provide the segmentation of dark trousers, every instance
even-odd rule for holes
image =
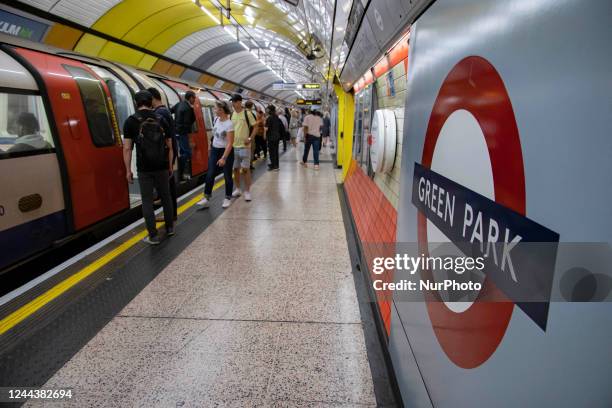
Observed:
[[[138,178],[142,200],[142,210],[149,236],[153,237],[157,236],[157,230],[153,205],[154,197],[154,188],[158,192],[163,208],[166,230],[173,228],[173,210],[172,199],[170,194],[169,179],[169,175],[168,170],[162,170],[150,172],[138,172]]]
[[[191,175],[191,162],[192,152],[191,147],[189,141],[189,134],[177,134],[178,141],[179,153],[179,177],[183,177],[184,174]]]
[[[278,168],[279,166],[279,141],[278,139],[272,140],[268,139],[268,147],[270,158],[270,163],[271,161],[270,167],[273,168]]]
[[[227,158],[223,167],[219,167],[217,164],[218,161],[223,155],[225,148],[221,148],[211,147],[209,155],[208,169],[206,175],[206,180],[204,190],[205,197],[209,198],[211,197],[216,175],[223,171],[225,183],[225,194],[226,198],[231,198],[233,187],[233,181],[232,174],[234,159],[234,152],[233,148]]]
[[[263,153],[264,157],[267,157],[267,151],[266,142],[263,136],[259,135],[258,135],[256,136],[255,137],[255,155],[259,155]]]
[[[178,214],[177,212],[178,200],[176,186],[176,173],[173,173],[169,180],[169,190],[173,207],[173,213],[174,219],[177,219]]]
[[[311,146],[313,147],[314,164],[319,166],[319,156],[321,140],[320,137],[316,137],[311,135],[307,135],[305,145],[303,157],[302,161],[305,163],[307,162],[309,153]]]

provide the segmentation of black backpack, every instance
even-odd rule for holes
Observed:
[[[148,168],[163,169],[168,166],[168,148],[166,144],[166,139],[164,130],[161,124],[161,119],[158,115],[145,117],[140,114],[133,115],[139,121],[139,133],[136,142],[139,148],[137,150],[138,159],[142,166]]]

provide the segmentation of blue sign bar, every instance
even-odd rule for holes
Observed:
[[[499,289],[545,331],[553,278],[559,234],[498,203],[471,190],[415,162],[414,170],[412,202],[418,210],[464,253],[468,256],[484,258],[486,276],[491,279]]]

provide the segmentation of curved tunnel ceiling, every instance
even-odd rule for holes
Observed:
[[[295,92],[272,91],[272,84],[276,82],[320,82],[323,77],[321,73],[321,63],[309,61],[297,47],[314,28],[309,18],[318,11],[329,13],[333,8],[333,0],[301,0],[300,6],[294,7],[280,0],[247,0],[231,2],[231,18],[221,17],[221,13],[227,13],[227,1],[208,0],[55,0],[21,0],[29,5],[145,49],[218,76],[230,79],[241,85],[291,102],[299,95]],[[85,33],[74,48],[77,51],[150,69],[157,60],[153,57]],[[329,24],[317,35],[325,39],[332,30],[332,16],[325,14],[316,21]]]

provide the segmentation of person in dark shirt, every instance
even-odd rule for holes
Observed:
[[[325,113],[323,117],[323,122],[322,133],[323,141],[322,146],[324,143],[327,147],[331,145],[330,138],[331,124],[330,117],[328,112],[325,112]]]
[[[133,184],[133,176],[131,169],[132,149],[141,132],[141,123],[150,118],[154,119],[159,122],[163,130],[168,152],[167,159],[156,163],[145,163],[140,160],[140,154],[136,155],[136,164],[142,200],[142,210],[148,234],[144,241],[152,245],[156,245],[160,243],[156,226],[153,204],[153,192],[155,187],[163,204],[166,234],[170,236],[174,235],[173,212],[172,201],[169,190],[169,178],[172,174],[172,163],[173,153],[171,137],[172,131],[168,122],[155,113],[152,108],[153,97],[149,91],[138,91],[135,96],[137,112],[126,119],[123,129],[124,137],[124,148],[123,152],[127,181]],[[141,145],[136,143],[137,153],[140,153]]]
[[[187,179],[191,178],[191,171],[190,167],[192,152],[189,138],[189,134],[191,133],[196,120],[193,106],[195,102],[196,96],[193,91],[187,91],[185,94],[184,99],[173,107],[171,112],[175,114],[175,124],[178,137],[179,157],[179,177]]]
[[[266,138],[271,162],[267,169],[270,171],[279,171],[279,143],[284,131],[283,125],[276,113],[276,109],[274,105],[269,105],[267,108],[268,118],[266,119],[265,128]]]
[[[148,89],[153,98],[152,103],[153,111],[160,116],[167,122],[171,138],[173,154],[171,165],[173,169],[178,157],[178,148],[175,135],[176,133],[174,121],[170,109],[163,104],[160,92],[154,87]],[[169,179],[169,184],[170,194],[172,198],[173,206],[173,217],[175,222],[177,219],[177,204],[176,175],[174,172]],[[158,217],[155,221],[164,221]]]

